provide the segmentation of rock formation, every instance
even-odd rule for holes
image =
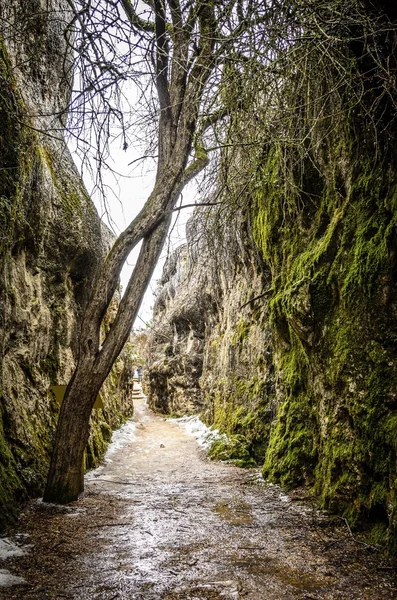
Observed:
[[[396,257],[397,253],[396,212],[397,185],[395,124],[397,88],[380,89],[376,59],[370,52],[361,60],[364,41],[354,45],[346,27],[340,70],[333,71],[335,55],[316,44],[294,48],[294,66],[301,51],[305,66],[300,73],[292,67],[277,97],[263,88],[256,97],[253,87],[251,102],[255,107],[255,118],[241,108],[242,102],[234,105],[230,139],[237,148],[233,156],[226,155],[218,178],[222,207],[196,213],[191,229],[208,220],[198,240],[188,233],[188,245],[167,263],[155,311],[151,348],[154,360],[150,371],[152,405],[167,412],[198,411],[208,424],[213,424],[228,434],[230,442],[213,447],[213,456],[261,464],[265,477],[288,488],[304,485],[318,498],[321,506],[347,518],[352,528],[368,524],[373,541],[388,545],[389,550],[397,553],[397,413],[396,390],[397,324]],[[394,61],[389,52],[391,38],[379,32],[372,39],[382,60]],[[185,379],[191,391],[184,407],[183,390]],[[389,22],[389,14],[378,12],[377,23]],[[363,25],[360,13],[354,26],[361,36]],[[198,318],[190,316],[196,306]]]
[[[59,407],[49,390],[50,384],[66,384],[72,372],[79,322],[96,267],[111,243],[110,234],[102,225],[75,167],[63,137],[71,87],[70,52],[64,33],[65,20],[69,18],[68,2],[61,0],[30,0],[26,2],[12,0],[0,6],[0,259],[1,263],[0,286],[0,528],[7,523],[18,501],[41,492],[46,475]],[[113,429],[131,410],[120,389],[121,361],[110,376],[104,394],[104,408],[94,412],[86,466],[94,466],[103,454]]]
[[[200,413],[205,422],[215,426],[228,433],[229,443],[218,443],[212,450],[214,457],[235,459],[240,464],[250,464],[264,460],[266,443],[275,408],[275,386],[272,356],[271,331],[266,321],[266,311],[257,311],[255,298],[264,298],[263,290],[269,285],[269,273],[264,269],[240,210],[229,217],[225,227],[213,229],[217,214],[212,210],[199,209],[189,221],[187,229],[187,244],[177,249],[170,257],[165,265],[154,309],[154,320],[148,344],[149,382],[149,399],[151,407],[169,414]]]
[[[287,265],[290,277],[283,284],[270,269],[260,244],[261,214],[255,204],[251,211],[243,210],[218,228],[214,236],[210,226],[205,230],[204,210],[197,212],[190,222],[186,245],[178,249],[166,263],[155,307],[152,332],[149,338],[149,402],[154,408],[168,414],[199,413],[204,421],[228,434],[229,441],[215,444],[211,452],[214,457],[231,460],[241,465],[260,464],[266,478],[290,488],[305,484],[317,495],[322,506],[347,517],[354,526],[369,522],[373,541],[386,542],[393,551],[396,503],[395,496],[396,464],[395,345],[392,333],[396,325],[395,264],[393,242],[377,272],[366,282],[348,278],[350,270],[365,260],[356,261],[358,239],[346,232],[348,224],[335,231],[330,220],[334,242],[329,238],[326,259],[313,266],[305,253],[310,246],[310,239],[301,237],[301,253],[294,256],[306,272],[294,272],[294,264]],[[313,245],[325,243],[323,230],[313,240]],[[346,280],[354,287],[354,297],[347,298]],[[297,241],[305,229],[301,226],[295,232]]]

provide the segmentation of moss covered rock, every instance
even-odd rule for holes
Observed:
[[[320,4],[315,12],[311,3],[297,3],[295,15],[299,23],[288,48],[271,53],[275,64],[255,64],[244,90],[251,90],[254,114],[234,103],[229,134],[233,152],[227,147],[220,175],[223,206],[196,213],[192,228],[199,231],[198,240],[188,239],[186,278],[174,289],[174,296],[184,293],[184,304],[202,307],[201,320],[188,325],[204,343],[201,347],[202,373],[196,385],[204,401],[201,411],[207,424],[213,424],[237,442],[213,448],[218,456],[247,451],[252,458],[262,463],[264,476],[289,488],[305,484],[316,494],[322,506],[348,518],[351,527],[367,527],[375,540],[397,553],[397,395],[397,293],[397,214],[396,59],[394,49],[397,42],[395,13],[382,4],[341,2]],[[170,325],[174,365],[178,365],[185,347],[178,336],[178,314],[165,306],[162,319]],[[288,19],[280,4],[277,17]],[[201,287],[192,286],[192,280],[201,281]]]
[[[79,324],[91,283],[99,263],[109,247],[109,238],[84,187],[64,141],[63,130],[71,87],[70,51],[63,32],[70,15],[68,1],[51,0],[44,11],[39,0],[13,0],[0,5],[0,361],[0,529],[4,528],[21,500],[42,493],[54,437],[59,407],[49,389],[51,384],[67,384],[73,370]],[[121,387],[122,367],[121,361],[108,381],[104,394],[104,409],[94,412],[87,464],[94,466],[103,454],[110,437],[109,429],[119,425],[133,410]]]

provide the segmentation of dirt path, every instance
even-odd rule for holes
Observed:
[[[392,564],[352,541],[343,525],[316,511],[308,504],[291,500],[276,486],[260,483],[256,472],[208,461],[198,447],[196,441],[178,425],[153,415],[140,400],[135,406],[136,435],[127,447],[114,453],[109,463],[89,476],[84,498],[68,507],[47,506],[37,501],[30,503],[21,518],[18,529],[32,547],[25,556],[8,560],[4,567],[26,580],[26,584],[0,590],[0,599],[17,599],[136,600],[238,600],[340,599],[391,600],[397,598],[397,585]]]

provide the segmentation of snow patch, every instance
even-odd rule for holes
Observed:
[[[111,442],[105,455],[105,463],[111,462],[110,457],[116,452],[120,449],[126,447],[131,442],[135,439],[136,428],[136,424],[131,420],[129,420],[119,429],[113,432]]]
[[[248,475],[248,482],[253,485],[260,485],[262,486],[266,484],[266,483],[260,470],[257,471],[254,471]],[[268,484],[266,485],[273,486],[273,484],[272,484]]]
[[[290,499],[288,495],[282,493],[280,494],[279,495],[279,499],[281,502],[288,503],[290,502]]]
[[[0,569],[0,587],[10,587],[14,585],[18,585],[25,584],[26,580],[21,577],[15,576],[11,574],[8,570],[4,569]]]
[[[17,545],[8,538],[0,538],[0,560],[5,560],[10,557],[19,557],[25,555],[26,551],[22,548]]]
[[[197,415],[193,416],[189,416],[173,419],[167,419],[167,421],[173,422],[183,427],[187,433],[193,436],[204,450],[208,451],[213,443],[220,440],[228,441],[227,435],[220,433],[218,429],[211,429],[203,423]]]
[[[96,469],[89,472],[85,475],[86,480],[91,480],[96,478],[102,473],[104,465],[113,462],[111,457],[119,450],[126,447],[135,439],[136,425],[132,420],[129,420],[117,430],[113,432],[111,440],[104,458],[104,464]]]
[[[3,561],[9,558],[14,557],[20,557],[26,554],[26,549],[19,546],[15,543],[9,538],[4,537],[0,539],[0,561]],[[12,575],[7,569],[0,568],[0,587],[9,587],[15,585],[20,585],[26,583],[25,579],[17,576]],[[27,536],[18,536],[22,538]]]

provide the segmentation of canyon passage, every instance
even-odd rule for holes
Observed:
[[[11,558],[0,565],[26,582],[12,587],[0,587],[0,599],[18,599],[141,600],[192,600],[223,599],[272,600],[395,599],[397,595],[395,572],[392,564],[368,546],[353,540],[341,519],[317,510],[313,504],[298,491],[288,495],[277,486],[264,482],[257,469],[241,469],[233,465],[210,461],[195,439],[180,422],[165,419],[149,410],[143,397],[136,400],[134,418],[124,426],[124,444],[112,443],[105,464],[86,476],[86,490],[82,499],[67,506],[47,505],[37,500],[30,501],[22,513],[12,539],[27,550],[24,556]]]

